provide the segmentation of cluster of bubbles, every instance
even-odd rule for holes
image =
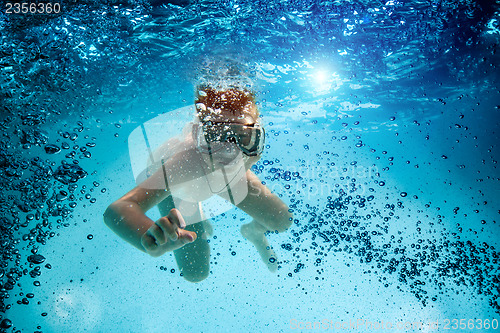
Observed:
[[[462,241],[459,236],[442,233],[440,237],[430,237],[422,231],[422,221],[417,222],[417,241],[409,241],[401,230],[396,233],[390,231],[390,223],[399,223],[400,215],[405,213],[405,200],[411,200],[406,192],[401,192],[399,197],[391,197],[377,198],[377,189],[369,188],[370,193],[364,194],[356,180],[351,177],[348,189],[340,188],[335,196],[328,196],[324,206],[313,205],[289,193],[291,202],[290,209],[294,212],[295,218],[293,227],[288,231],[291,235],[290,242],[281,244],[281,249],[293,253],[292,268],[282,261],[283,269],[290,269],[287,277],[293,277],[309,264],[318,267],[316,280],[322,279],[320,267],[329,255],[342,252],[351,259],[356,259],[367,267],[364,273],[378,276],[378,281],[388,288],[391,275],[397,277],[397,288],[403,292],[411,292],[425,306],[451,291],[464,292],[462,288],[470,288],[473,292],[486,298],[496,313],[500,313],[500,268],[499,261],[500,253],[492,246],[484,242],[476,244],[470,241]],[[253,166],[253,171],[269,182],[303,182],[300,172],[291,172],[268,160]],[[387,201],[383,209],[376,208],[382,198]],[[439,215],[437,220],[442,226],[447,222]],[[310,255],[301,256],[304,251]]]
[[[255,76],[255,68],[250,68],[247,61],[244,60],[240,54],[234,54],[228,55],[226,50],[224,55],[220,55],[215,52],[205,55],[197,70],[197,87],[210,87],[218,91],[233,89],[238,89],[242,90],[255,91],[255,86],[254,82]]]
[[[0,231],[0,329],[13,327],[12,321],[2,315],[15,304],[22,306],[27,305],[36,300],[36,293],[23,291],[23,281],[31,279],[30,283],[37,287],[41,285],[39,280],[43,270],[52,268],[46,260],[42,247],[51,239],[58,235],[58,229],[70,226],[69,222],[75,217],[71,214],[78,205],[97,202],[92,192],[101,185],[95,181],[91,186],[82,183],[89,173],[80,165],[92,156],[90,150],[96,145],[93,138],[82,133],[86,130],[82,121],[76,121],[72,130],[66,130],[61,123],[62,129],[55,131],[49,129],[48,123],[53,116],[47,112],[36,112],[19,100],[14,99],[4,106],[4,113],[0,124],[3,134],[0,143],[0,200],[1,204]],[[12,299],[12,293],[15,289],[18,300]]]
[[[27,281],[38,289],[43,269],[51,269],[50,258],[43,252],[43,245],[58,235],[59,229],[70,226],[74,219],[73,212],[78,206],[96,203],[96,192],[100,184],[95,181],[86,184],[89,172],[86,162],[91,160],[96,138],[85,133],[89,131],[87,124],[89,118],[84,109],[89,97],[99,93],[100,78],[94,81],[97,76],[85,77],[93,60],[91,52],[95,47],[91,36],[80,27],[78,13],[69,20],[66,15],[76,9],[96,17],[95,29],[111,32],[110,26],[115,26],[114,30],[123,28],[122,35],[127,33],[126,21],[118,17],[113,20],[94,11],[98,5],[96,1],[70,1],[64,3],[64,12],[52,15],[7,15],[0,13],[0,106],[0,207],[0,330],[15,329],[15,325],[3,314],[14,306],[23,306],[37,301],[36,293],[22,291]],[[121,36],[109,33],[108,45],[123,44]],[[131,57],[123,57],[123,63],[127,62]],[[85,42],[83,34],[89,37]],[[90,241],[94,236],[88,235]],[[101,187],[101,192],[107,191]]]
[[[34,293],[23,294],[21,280],[24,276],[32,278],[34,286],[40,286],[39,278],[44,268],[51,269],[51,265],[47,263],[42,266],[46,260],[41,247],[58,234],[58,229],[69,226],[73,211],[81,201],[93,203],[97,200],[91,194],[99,185],[96,181],[90,189],[80,183],[88,174],[80,165],[80,161],[90,157],[89,149],[96,144],[90,140],[82,148],[76,143],[78,136],[84,129],[82,123],[78,122],[74,132],[60,131],[53,136],[42,130],[43,121],[30,128],[21,124],[13,117],[7,117],[2,123],[5,133],[12,135],[0,141],[0,185],[2,189],[0,196],[2,214],[0,228],[0,307],[2,313],[11,308],[10,292],[17,286],[20,298],[16,304],[26,305],[35,297]],[[8,318],[2,318],[0,328],[9,328],[12,324]],[[63,149],[67,151],[66,156],[60,156]]]

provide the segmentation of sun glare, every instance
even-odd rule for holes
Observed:
[[[320,84],[322,84],[326,82],[327,78],[327,73],[323,70],[319,70],[315,73],[314,77],[315,81]]]

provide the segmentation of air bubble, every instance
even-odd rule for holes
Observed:
[[[3,319],[0,324],[0,328],[6,329],[11,327],[12,325],[12,324],[11,320],[10,320],[6,318],[7,319]]]
[[[61,148],[60,149],[57,145],[51,144],[47,144],[44,148],[45,152],[48,154],[55,154],[60,152]]]

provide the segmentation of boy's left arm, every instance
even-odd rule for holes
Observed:
[[[255,219],[260,224],[267,228],[270,231],[282,232],[289,228],[292,224],[293,214],[289,212],[289,208],[277,195],[272,193],[267,186],[263,185],[260,179],[251,171],[247,170],[246,174],[248,187],[248,194],[245,199],[236,205],[238,207]]]

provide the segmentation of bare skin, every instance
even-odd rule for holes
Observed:
[[[205,218],[199,205],[190,210],[202,222],[187,226],[182,212],[175,208],[169,188],[161,189],[153,189],[152,183],[161,181],[165,177],[162,168],[142,183],[111,204],[104,213],[104,223],[122,238],[140,250],[154,257],[160,256],[167,252],[173,251],[179,268],[187,280],[198,283],[209,275],[209,255],[210,249],[207,243],[207,238],[212,234],[210,221]],[[277,268],[276,255],[269,244],[265,235],[268,231],[275,232],[282,232],[291,226],[292,215],[286,205],[262,183],[254,173],[248,169],[261,157],[257,156],[245,158],[246,177],[248,188],[248,195],[236,206],[253,218],[251,222],[242,226],[240,230],[242,236],[253,244],[269,270],[274,272]],[[199,109],[200,119],[209,115],[212,121],[232,122],[238,124],[254,124],[258,118],[256,106],[252,103],[235,114],[234,110],[219,109],[215,114],[213,110]],[[156,204],[163,216],[155,222],[144,214]],[[185,177],[189,177],[191,173],[187,172]]]

